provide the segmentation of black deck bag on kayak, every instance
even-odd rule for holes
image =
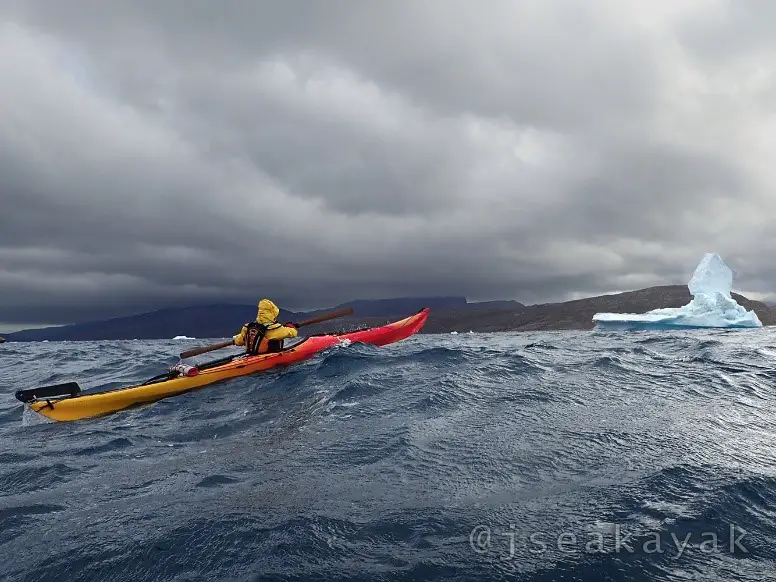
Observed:
[[[77,395],[81,390],[80,386],[75,382],[69,382],[61,384],[52,385],[17,391],[14,396],[20,401],[25,403],[33,401],[37,399],[51,398],[55,398],[67,396],[73,397]]]

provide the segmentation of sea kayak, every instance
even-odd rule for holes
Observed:
[[[103,392],[83,393],[75,382],[60,385],[62,394],[46,394],[46,388],[16,392],[16,397],[34,411],[55,421],[71,421],[106,415],[141,404],[152,402],[177,395],[221,381],[303,361],[332,346],[347,342],[353,343],[358,342],[380,346],[400,341],[418,332],[424,326],[430,310],[426,308],[411,316],[384,326],[343,333],[310,336],[279,352],[252,356],[239,354],[196,367],[196,375],[169,378],[169,373],[150,380],[142,384]]]

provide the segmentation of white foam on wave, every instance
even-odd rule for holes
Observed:
[[[24,405],[22,415],[22,426],[25,427],[38,425],[43,424],[50,424],[55,422],[54,420],[37,413],[32,410],[27,406]]]

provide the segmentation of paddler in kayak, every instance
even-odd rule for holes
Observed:
[[[298,333],[296,326],[292,323],[281,324],[276,321],[280,311],[278,307],[269,299],[261,299],[258,304],[258,313],[255,321],[246,323],[238,334],[233,337],[235,345],[245,345],[246,353],[252,355],[279,351],[283,346],[283,339],[297,337]]]

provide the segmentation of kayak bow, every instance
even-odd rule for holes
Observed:
[[[17,399],[21,400],[32,410],[55,421],[71,421],[106,415],[137,405],[156,401],[183,393],[227,379],[248,375],[280,366],[285,366],[308,359],[320,352],[343,341],[367,343],[380,346],[400,341],[418,332],[424,326],[430,310],[426,308],[411,316],[384,326],[337,334],[313,335],[279,352],[250,356],[239,354],[200,366],[197,374],[171,378],[167,374],[143,384],[96,393],[82,393],[75,382],[59,386],[68,387],[61,395],[51,396],[53,386],[17,392]]]

